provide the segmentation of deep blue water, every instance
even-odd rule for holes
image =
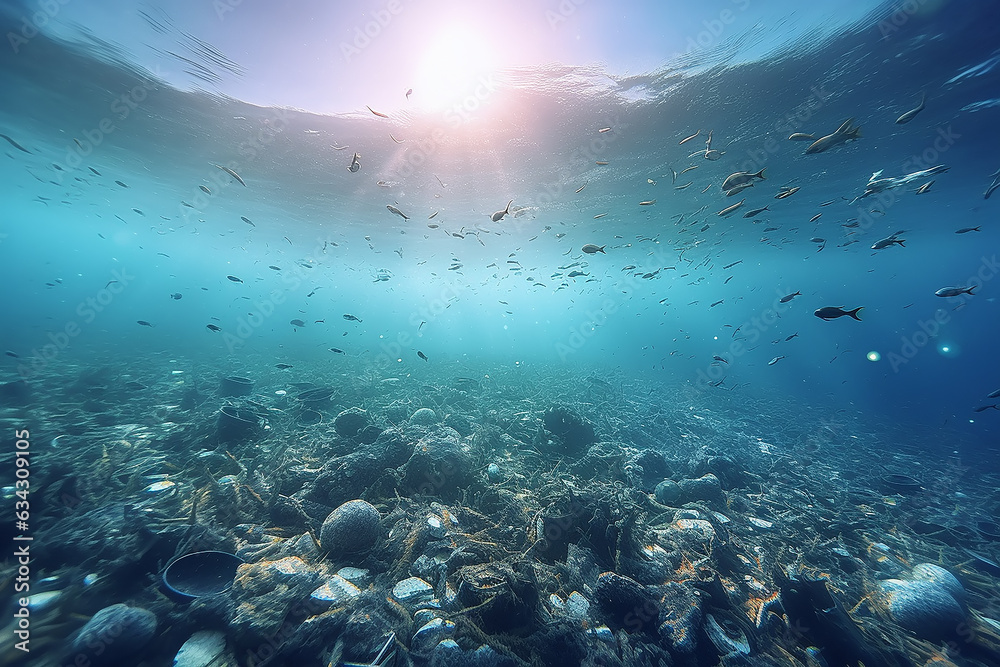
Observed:
[[[997,200],[982,195],[998,167],[1000,7],[980,1],[926,19],[884,9],[842,32],[793,45],[754,63],[730,65],[719,54],[693,54],[690,70],[671,63],[648,75],[611,79],[592,69],[557,66],[497,73],[466,114],[377,118],[364,109],[338,116],[256,106],[206,93],[175,91],[104,44],[70,45],[39,34],[15,50],[0,47],[0,131],[23,148],[0,142],[3,314],[4,379],[57,380],[64,365],[147,357],[182,358],[238,369],[259,358],[347,371],[378,365],[388,373],[420,373],[425,364],[526,366],[552,374],[583,368],[630,379],[638,392],[657,381],[823,409],[856,413],[871,422],[940,441],[943,452],[960,447],[996,448],[1000,409],[973,413],[1000,384],[997,350]],[[894,177],[941,164],[949,167],[923,195],[912,186],[850,204],[876,170]],[[824,153],[806,156],[790,132],[830,133],[849,117],[862,127],[862,138]],[[764,168],[767,178],[736,198],[725,198],[719,187],[729,173]],[[822,306],[864,307],[861,320],[820,321],[812,312]],[[970,299],[935,297],[940,287],[966,285],[979,273],[985,281]],[[721,159],[688,158],[710,130]],[[900,229],[906,245],[873,252],[872,243]],[[893,122],[923,94],[927,108],[904,126]],[[488,216],[512,199],[520,215],[492,223]],[[772,321],[776,298],[795,291],[801,294]],[[715,213],[745,196],[745,208],[725,219]],[[18,27],[18,11],[8,7],[3,34]],[[786,200],[773,199],[782,185],[802,188]],[[768,204],[770,211],[751,221],[741,213]],[[362,153],[360,173],[347,171],[354,150]],[[246,182],[246,188],[214,165],[231,166]],[[583,255],[587,242],[605,246],[605,254]],[[937,318],[941,324],[926,337],[922,325]],[[411,217],[406,221],[385,209],[390,203]],[[669,172],[696,165],[673,183]],[[678,142],[699,129],[702,135],[682,146]]]

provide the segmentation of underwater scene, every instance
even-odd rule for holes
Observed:
[[[68,667],[514,667],[571,666],[1000,667],[1000,136],[1000,4],[984,0],[820,1],[384,0],[255,4],[238,0],[0,0],[0,326],[1,665]]]

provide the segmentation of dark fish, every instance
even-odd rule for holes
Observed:
[[[606,255],[604,248],[607,246],[598,246],[595,244],[586,244],[580,249],[585,253],[590,254],[594,254],[599,252]]]
[[[810,223],[814,222],[819,219],[822,215],[822,213],[818,213],[809,220]]]
[[[218,326],[210,323],[210,324],[205,325],[207,326],[205,327],[214,332],[220,332],[222,329]]]
[[[7,350],[4,355],[14,358],[19,358],[19,356],[17,353]]]
[[[303,327],[305,326],[305,322],[300,319],[294,319],[290,321],[291,322],[289,323],[296,327]]]
[[[787,342],[798,336],[798,334],[797,332],[793,334],[786,337],[784,340]]]
[[[710,308],[714,308],[714,307],[723,303],[725,299],[721,299],[723,300],[720,300],[711,304],[710,307]]]
[[[975,227],[967,227],[956,230],[955,234],[963,234],[975,231],[982,231],[980,226]]]
[[[387,205],[387,209],[391,212],[401,217],[405,220],[410,219],[405,214],[396,207],[392,205]]]
[[[227,277],[230,281],[240,283],[244,283],[241,279],[237,277],[232,275],[228,275]]]
[[[345,354],[345,352],[339,348],[331,347],[330,350],[331,351],[335,353],[341,354]]]
[[[979,413],[989,409],[996,409],[1000,410],[1000,406],[996,404],[989,405],[985,405],[974,408],[973,412]]]
[[[0,138],[4,139],[14,147],[19,150],[26,153],[31,154],[31,152],[26,149],[10,137],[4,134],[0,134]]]
[[[129,186],[121,181],[120,180],[116,180],[115,183],[121,187],[124,188],[129,188]]]
[[[142,320],[137,320],[137,324],[148,327],[152,327],[154,326],[150,323],[146,321]]]
[[[735,276],[730,275],[724,282],[724,285],[729,283],[728,282]]]
[[[279,267],[274,265],[270,265],[269,268],[273,270],[279,271],[282,269]]]
[[[255,227],[255,224],[249,219],[245,216],[241,216],[241,220],[250,225],[254,227]]]
[[[289,369],[293,367],[292,365],[283,363],[278,363],[275,367],[282,370]]]
[[[764,206],[764,207],[756,209],[751,210],[744,214],[743,218],[748,218],[753,217],[765,211],[769,211],[768,206]]]
[[[205,193],[211,195],[211,192],[209,188],[203,185],[199,185],[199,188]]]
[[[845,316],[849,316],[858,321],[862,321],[858,314],[864,307],[858,307],[852,310],[847,311],[840,307],[824,307],[816,310],[814,313],[817,317],[827,321]]]
[[[418,357],[425,361],[429,361],[427,356],[421,351],[418,350],[417,353]]]
[[[97,176],[101,176],[101,173],[92,167],[88,167],[88,168],[93,174]]]
[[[739,260],[723,267],[723,270],[727,270],[741,263],[742,263],[743,260]]]
[[[242,185],[246,188],[246,184],[242,178],[233,170],[228,167],[220,165],[214,164],[214,166],[224,171],[231,176],[236,180]]]
[[[174,293],[170,295],[170,298],[174,300],[179,300],[184,296],[180,293]]]
[[[718,355],[713,355],[713,359],[720,362],[728,364],[729,362],[724,358]]]
[[[343,318],[348,321],[354,321],[361,322],[363,321],[359,318],[351,314],[345,314],[344,313]]]

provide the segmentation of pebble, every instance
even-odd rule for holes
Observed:
[[[82,627],[72,644],[72,650],[76,653],[81,654],[93,665],[112,665],[135,664],[132,659],[155,635],[157,624],[156,616],[147,610],[119,603],[101,609]]]

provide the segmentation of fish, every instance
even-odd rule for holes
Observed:
[[[975,296],[973,291],[978,285],[972,285],[968,287],[946,287],[935,291],[935,295],[939,297],[953,297],[965,294],[972,296]]]
[[[725,299],[721,299],[717,301],[711,304],[710,303],[710,308],[714,308],[714,307],[723,303]]]
[[[604,166],[609,164],[609,162],[607,161],[596,161],[595,164],[598,165]]]
[[[715,161],[721,158],[726,152],[713,149],[709,149],[704,152],[704,158],[711,161]]]
[[[721,217],[725,217],[732,213],[742,206],[745,202],[745,198],[739,202],[723,209],[716,214]]]
[[[733,196],[739,193],[748,188],[753,187],[754,183],[750,182],[735,186],[725,191],[726,196]]]
[[[994,190],[1000,187],[1000,170],[999,170],[990,176],[994,179],[992,182],[984,193],[984,199],[989,199]]]
[[[677,175],[681,175],[687,172],[698,168],[698,165],[693,165],[686,168],[677,174]]]
[[[205,193],[211,195],[211,190],[207,187],[203,185],[199,185],[199,188]]]
[[[787,336],[783,341],[787,342],[799,336],[797,332]]]
[[[180,293],[174,293],[170,295],[170,298],[174,300],[179,300],[184,296]]]
[[[97,176],[101,176],[101,173],[94,168],[92,167],[88,167],[88,168],[91,172],[93,174]]]
[[[783,356],[777,356],[773,358],[766,364],[770,366],[787,357]]]
[[[604,217],[608,214],[606,213],[603,213],[595,215],[593,219],[599,219]]]
[[[766,168],[762,168],[761,170],[755,173],[749,172],[736,172],[727,177],[722,185],[722,190],[726,191],[743,184],[752,183],[754,179],[766,180],[765,174]]]
[[[510,200],[505,208],[505,209],[496,212],[491,215],[491,222],[498,222],[502,220],[505,216],[509,214],[509,209],[511,204],[513,200]]]
[[[750,218],[755,216],[765,211],[769,211],[768,206],[764,206],[764,207],[751,210],[744,214],[743,218]]]
[[[121,187],[126,189],[130,187],[129,186],[121,181],[120,180],[116,180],[115,183]]]
[[[245,182],[235,171],[230,168],[226,166],[215,164],[213,162],[213,166],[214,166],[222,170],[228,174],[232,177],[238,182],[245,187],[247,187]]]
[[[392,141],[398,144],[400,144],[404,142],[402,141],[397,139],[390,133],[389,132],[389,136]],[[348,147],[343,147],[346,148]]]
[[[143,320],[137,320],[137,325],[138,323],[140,326],[151,327],[151,328],[155,325],[153,325],[147,321]]]
[[[728,364],[729,362],[724,358],[719,355],[713,355],[713,360]]]
[[[428,219],[432,219],[438,215],[439,211],[434,211],[428,218]]]
[[[568,277],[572,278],[584,276],[586,276],[589,274],[576,270],[569,272]]]
[[[743,260],[739,260],[735,262],[734,262],[723,267],[722,266],[723,270],[727,270],[743,262]]]
[[[276,368],[282,370],[293,368],[293,366],[289,364],[281,363],[275,365]]]
[[[731,275],[724,281],[724,285],[728,284],[728,282],[735,276]]]
[[[783,190],[776,195],[774,199],[783,199],[788,197],[796,193],[796,192],[801,188],[797,186],[795,187]]]
[[[991,409],[995,409],[1000,410],[1000,405],[994,404],[985,405],[974,408],[973,412],[978,413],[984,412],[986,410]]]
[[[348,321],[355,321],[360,323],[363,322],[360,318],[351,314],[345,314],[344,313],[343,318]]]
[[[595,244],[586,244],[580,249],[585,253],[590,254],[594,254],[598,252],[606,254],[604,250],[606,246],[598,246]]]
[[[814,134],[807,134],[805,133],[797,132],[790,135],[787,139],[794,141],[802,141],[807,140],[811,141],[815,140]]]
[[[870,248],[874,250],[878,250],[886,248],[896,244],[900,245],[901,247],[905,247],[904,243],[905,239],[900,239],[893,235],[877,241]]]
[[[822,213],[818,213],[809,220],[810,223],[814,222],[819,219],[822,215]]]
[[[243,281],[239,278],[235,276],[231,275],[227,275],[228,280],[238,283],[243,283]]]
[[[290,319],[290,324],[296,327],[303,327],[307,324],[302,320],[300,319],[292,319],[291,321]]]
[[[5,355],[14,358],[20,358],[20,355],[12,351],[7,350],[9,351],[5,351]]]
[[[907,123],[911,120],[921,111],[925,108],[926,94],[922,92],[922,96],[920,102],[917,107],[900,115],[895,122],[897,124],[903,124]]]
[[[391,212],[401,217],[405,220],[410,219],[405,214],[393,205],[387,205],[387,209]]]
[[[250,219],[245,216],[241,216],[241,220],[250,225],[255,228],[255,225]]]
[[[26,149],[13,139],[5,134],[0,134],[0,138],[4,139],[14,147],[19,150],[28,154],[32,153]]]
[[[355,173],[359,171],[361,166],[360,163],[360,154],[356,151],[353,156],[352,160],[350,164],[347,168],[351,173]]]
[[[780,228],[781,227],[774,226],[771,226],[767,227],[763,230],[765,233],[779,230]]]
[[[779,299],[779,303],[786,303],[791,301],[797,296],[801,295],[800,290],[795,292],[784,296]]]
[[[410,96],[413,92],[413,89],[411,88],[410,88],[406,91],[405,96],[408,100]]]
[[[578,194],[582,192],[585,188],[587,184],[586,182],[585,184],[575,190],[575,194]]]
[[[674,189],[677,190],[683,190],[689,187],[693,184],[693,181],[687,183],[680,186],[675,186]]]
[[[701,131],[700,129],[695,133],[683,139],[679,142],[679,145],[682,145],[695,138],[699,136]]]
[[[847,142],[861,137],[860,127],[851,126],[855,118],[849,118],[833,133],[825,136],[815,141],[806,149],[805,154],[811,154],[820,153]]]
[[[389,116],[383,113],[373,110],[370,106],[366,105],[366,108],[373,114],[379,117],[384,118],[389,118]]]
[[[826,321],[827,321],[845,316],[849,316],[858,321],[862,321],[858,314],[864,307],[858,307],[851,310],[844,310],[843,307],[823,307],[815,311],[814,315]]]
[[[269,267],[268,268],[273,270],[280,271],[281,269],[281,268],[275,265],[269,265]]]
[[[603,134],[609,132],[613,128],[609,127],[599,128],[598,132]]]
[[[345,354],[345,352],[338,348],[333,347],[329,348],[329,350],[335,353],[341,354]]]
[[[1000,389],[999,389],[987,394],[987,398],[995,398],[1000,397]]]
[[[657,202],[654,198],[653,200],[647,200],[639,202],[640,207],[641,206],[648,206],[653,205]]]
[[[210,323],[206,325],[206,328],[214,332],[220,332],[221,328],[218,326]]]
[[[428,357],[421,351],[417,350],[417,356],[423,360],[425,361],[429,361]]]
[[[623,267],[622,271],[632,270],[636,268],[636,266],[634,265],[628,265],[625,267]]]

